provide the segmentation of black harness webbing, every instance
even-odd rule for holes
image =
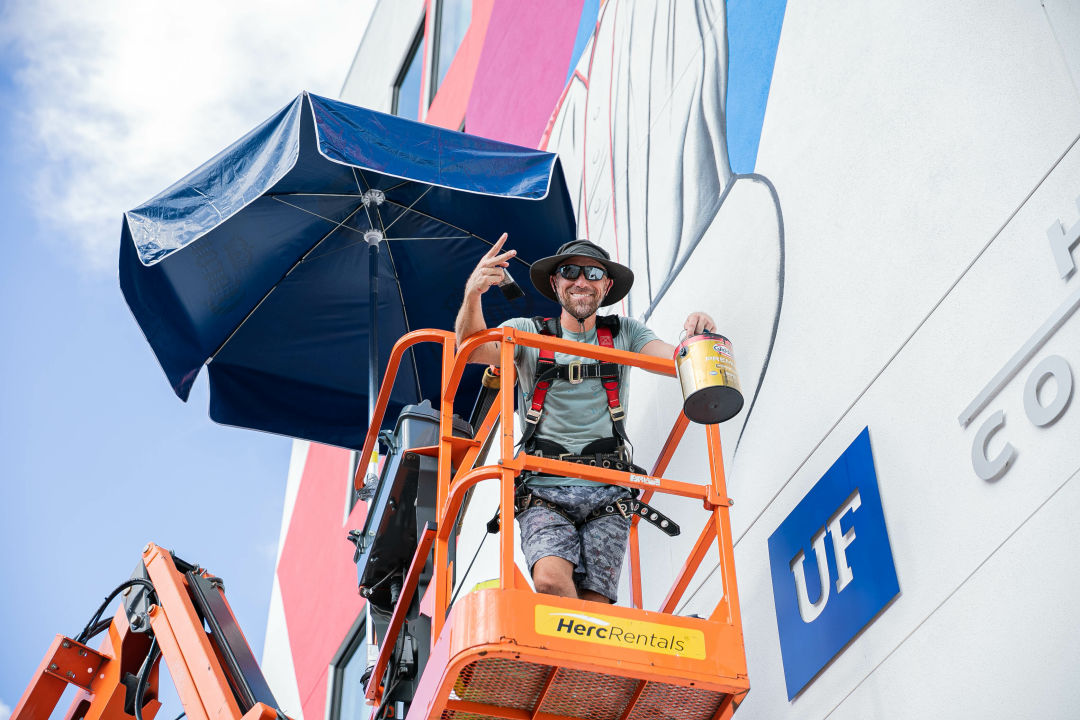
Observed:
[[[681,529],[674,521],[653,507],[637,499],[629,497],[619,498],[604,506],[596,508],[579,523],[563,508],[557,504],[539,497],[535,497],[533,493],[522,493],[515,496],[515,517],[528,509],[542,507],[557,513],[566,519],[578,529],[594,520],[614,515],[620,515],[628,520],[636,516],[652,524],[666,534],[673,537],[680,534]]]

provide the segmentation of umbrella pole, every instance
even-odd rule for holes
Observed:
[[[368,238],[366,233],[364,238],[368,241],[369,255],[369,340],[368,416],[369,426],[373,423],[378,392],[378,336],[377,332],[378,274],[379,238]]]

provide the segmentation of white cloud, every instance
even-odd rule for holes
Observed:
[[[62,246],[80,249],[83,263],[100,270],[114,267],[122,212],[155,195],[209,158],[305,90],[337,97],[365,27],[375,0],[329,0],[305,4],[275,0],[194,0],[171,4],[156,0],[101,0],[81,4],[62,0],[7,0],[0,16],[0,40],[12,48],[22,64],[14,70],[22,102],[13,110],[27,135],[23,151],[33,174],[27,180],[29,199],[47,230]]]
[[[12,710],[12,709],[2,701],[0,701],[0,720],[9,720]]]

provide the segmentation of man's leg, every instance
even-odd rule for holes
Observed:
[[[576,528],[562,515],[545,507],[532,507],[517,516],[521,534],[521,546],[532,575],[534,585],[537,592],[566,597],[578,598],[578,593],[574,581],[573,574],[580,556],[580,540]]]
[[[537,592],[566,597],[578,598],[595,602],[612,604],[615,600],[595,591],[586,589],[579,590],[575,584],[573,576],[575,565],[557,556],[547,556],[538,560],[532,569],[532,578]]]
[[[580,598],[599,602],[613,603],[618,593],[618,585],[629,534],[630,521],[620,515],[610,515],[590,521],[581,529],[582,545],[582,561],[584,576],[579,575]],[[626,492],[616,488],[607,502]]]
[[[580,590],[580,599],[601,603],[613,604],[615,600],[595,591],[584,589]]]
[[[537,592],[566,597],[578,598],[578,592],[573,579],[574,564],[561,557],[550,555],[538,559],[532,568],[532,578]]]
[[[563,515],[545,507],[533,507],[518,515],[522,547],[538,592],[608,604],[614,603],[617,596],[618,581],[629,532],[629,521],[621,516],[610,516],[590,522],[580,530]],[[546,500],[571,509],[582,518],[595,507],[604,505],[627,494],[624,489],[612,486],[568,486],[537,488],[534,493]]]

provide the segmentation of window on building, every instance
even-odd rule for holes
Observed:
[[[328,720],[350,720],[354,718],[368,718],[373,708],[364,697],[365,683],[364,675],[368,666],[366,623],[366,609],[359,616],[332,660],[330,667],[331,678]]]
[[[432,76],[435,81],[431,85],[431,98],[433,99],[447,72],[471,22],[472,8],[472,0],[438,0],[436,9],[434,50],[433,55],[433,69]]]
[[[420,118],[420,106],[424,48],[423,26],[421,25],[407,54],[401,70],[394,84],[392,107],[392,113],[398,116],[416,120]]]

